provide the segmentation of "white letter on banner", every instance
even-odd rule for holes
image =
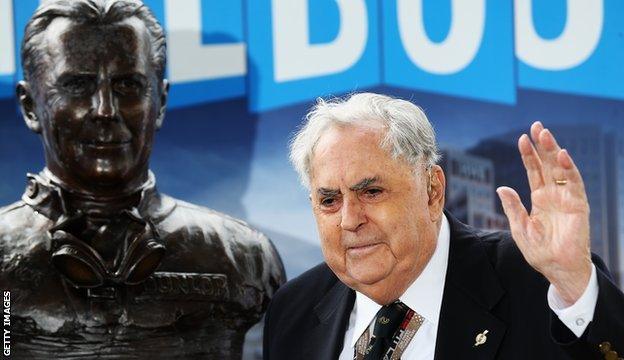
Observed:
[[[448,75],[459,72],[465,68],[472,62],[480,47],[482,40],[485,24],[485,0],[452,0],[451,9],[451,23],[449,32],[445,40],[439,43],[432,42],[427,35],[424,25],[422,0],[397,0],[397,11],[399,32],[403,46],[409,59],[416,65],[422,69],[433,74]]]
[[[519,59],[530,66],[541,69],[554,71],[570,69],[581,64],[589,58],[594,51],[600,39],[603,27],[604,4],[602,0],[567,0],[567,11],[565,28],[556,39],[543,39],[537,33],[533,24],[532,7],[532,0],[515,0],[515,32],[516,54]]]
[[[207,45],[202,45],[201,12],[201,5],[200,0],[165,0],[165,13],[167,32],[169,67],[169,77],[172,82],[188,82],[238,76],[246,75],[246,48],[244,43],[238,43]]]
[[[309,33],[308,0],[273,0],[272,5],[274,76],[276,83],[337,73],[347,69],[354,65],[360,58],[366,46],[368,35],[368,19],[366,5],[363,0],[335,0],[339,8],[340,18],[339,32],[335,40],[329,43],[319,44],[310,44]]]
[[[0,0],[0,75],[12,75],[15,71],[15,65],[14,38],[12,0]]]

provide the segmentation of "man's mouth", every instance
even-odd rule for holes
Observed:
[[[351,246],[347,248],[347,253],[352,256],[364,256],[369,254],[377,250],[382,244],[383,243],[369,243],[371,244],[366,244],[354,246]]]
[[[98,141],[87,141],[85,142],[81,142],[82,145],[86,147],[91,149],[102,150],[119,148],[127,146],[129,146],[131,142],[129,141],[108,141],[104,142]]]

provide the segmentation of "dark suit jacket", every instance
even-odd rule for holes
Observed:
[[[547,302],[548,281],[527,264],[508,232],[483,233],[461,223],[448,214],[451,236],[448,267],[436,342],[435,359],[604,359],[598,346],[606,341],[624,358],[624,295],[612,282],[602,261],[595,256],[599,289],[598,300],[593,320],[579,340],[550,309]],[[356,293],[339,281],[326,264],[320,264],[283,286],[273,298],[265,317],[264,341],[264,359],[315,359],[324,360],[337,359],[343,346],[343,340]],[[474,348],[476,334],[489,330],[485,344]]]

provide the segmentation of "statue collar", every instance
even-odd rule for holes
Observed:
[[[146,182],[129,194],[122,194],[118,197],[110,198],[90,198],[69,189],[45,167],[39,174],[27,174],[28,181],[22,200],[36,211],[55,222],[63,215],[72,216],[81,211],[91,216],[105,218],[113,214],[109,212],[112,206],[107,206],[121,202],[127,202],[127,206],[115,210],[115,212],[136,209],[141,217],[148,219],[154,223],[158,223],[173,211],[176,205],[172,199],[162,196],[158,193],[154,174],[150,170]],[[84,208],[75,208],[70,198],[82,197]],[[133,202],[127,200],[134,197]]]

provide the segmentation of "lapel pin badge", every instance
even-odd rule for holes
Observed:
[[[486,330],[481,333],[477,334],[475,341],[474,347],[476,347],[485,344],[487,340],[487,335],[489,331],[487,330]]]

